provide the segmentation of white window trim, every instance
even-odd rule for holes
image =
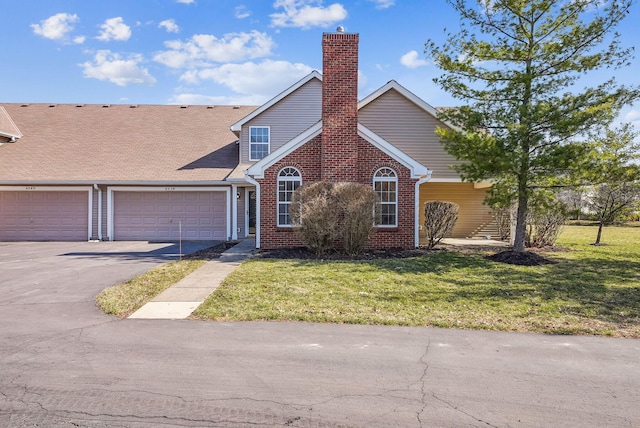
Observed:
[[[258,161],[269,155],[271,152],[270,144],[271,140],[271,135],[270,126],[250,126],[248,133],[248,152],[249,150],[248,156],[250,161]],[[251,143],[251,130],[258,128],[262,129],[265,128],[268,130],[268,135],[267,150],[267,154],[261,158],[252,158],[252,149],[251,151],[252,144],[266,144],[264,143]]]
[[[280,209],[281,204],[291,206],[291,202],[280,202],[280,181],[297,181],[300,183],[298,187],[302,186],[302,175],[298,169],[294,167],[290,166],[285,166],[278,172],[276,186],[276,221],[277,227],[286,227],[290,228],[293,226],[290,224],[280,224]],[[290,168],[296,171],[298,175],[296,176],[282,176],[280,175],[284,170]],[[289,219],[291,215],[289,212]]]
[[[375,187],[377,182],[395,182],[395,201],[393,204],[395,208],[395,224],[384,225],[382,224],[375,224],[375,227],[380,228],[398,228],[398,206],[399,202],[398,175],[394,168],[386,167],[380,167],[373,175],[373,187],[376,192]],[[377,174],[381,171],[387,169],[394,173],[394,177],[377,177]],[[386,203],[380,202],[380,205],[391,205],[391,203],[387,202]]]

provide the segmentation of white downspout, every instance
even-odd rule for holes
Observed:
[[[232,217],[231,221],[232,225],[232,232],[231,239],[234,241],[238,240],[238,235],[237,231],[238,227],[237,222],[238,214],[237,216],[238,210],[238,190],[237,185],[233,184],[231,185],[232,192]]]
[[[103,238],[102,233],[102,191],[97,184],[94,184],[94,189],[98,191],[98,211],[97,215],[98,233],[98,240],[101,242]]]
[[[256,249],[260,249],[260,230],[261,206],[260,201],[261,197],[260,184],[255,180],[249,176],[245,176],[245,178],[248,182],[256,187],[256,231],[255,235]]]
[[[414,206],[415,211],[414,214],[414,245],[416,248],[419,247],[420,231],[420,226],[419,222],[420,214],[420,186],[430,180],[432,171],[430,169],[425,177],[420,179],[415,183],[414,196],[415,201]]]

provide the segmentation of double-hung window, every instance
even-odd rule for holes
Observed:
[[[249,155],[251,161],[256,161],[261,159],[269,154],[270,146],[270,127],[249,127]]]
[[[396,172],[390,168],[384,167],[376,171],[373,178],[373,184],[374,190],[378,196],[378,209],[377,217],[375,222],[376,226],[385,227],[397,227],[397,185],[398,181]]]
[[[291,222],[290,209],[293,193],[297,189],[302,185],[302,181],[300,173],[296,168],[290,167],[285,167],[279,172],[277,180],[278,187],[277,194],[278,200],[277,204],[278,226],[291,226]]]

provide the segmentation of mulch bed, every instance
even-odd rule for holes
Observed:
[[[196,251],[196,252],[183,256],[183,259],[192,260],[207,260],[216,259],[220,257],[223,252],[231,248],[237,244],[237,242],[225,242],[215,246]]]
[[[258,250],[253,256],[257,258],[270,259],[331,260],[369,260],[416,257],[432,253],[436,251],[453,251],[465,253],[478,252],[493,252],[499,249],[492,246],[477,246],[473,245],[463,246],[444,245],[428,250],[424,248],[408,249],[398,249],[370,250],[354,256],[335,251],[319,256],[304,247],[286,248],[267,250]],[[499,252],[485,256],[486,259],[497,262],[517,265],[536,266],[558,263],[537,253],[539,250],[527,251],[519,253],[509,250]],[[226,242],[190,254],[183,257],[184,259],[199,260],[209,260],[219,258],[223,252],[237,244],[233,242]],[[559,247],[543,248],[544,252],[568,251],[568,249]]]
[[[352,256],[339,252],[335,251],[319,256],[303,247],[298,247],[294,248],[286,248],[267,250],[259,250],[254,257],[268,259],[293,259],[316,260],[370,260],[396,258],[406,258],[419,256],[433,252],[425,249],[399,249],[369,250],[357,255]]]
[[[535,252],[529,251],[519,252],[515,252],[511,250],[503,251],[486,257],[488,260],[515,265],[528,266],[537,266],[549,264],[556,264],[557,262],[549,259]]]

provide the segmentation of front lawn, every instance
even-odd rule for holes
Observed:
[[[640,227],[608,227],[603,234],[604,247],[589,245],[595,239],[596,227],[567,225],[557,244],[568,247],[571,251],[550,251],[542,254],[559,263],[540,266],[517,266],[488,261],[482,253],[464,253],[442,250],[421,257],[360,261],[334,261],[253,259],[246,262],[226,279],[221,287],[192,315],[197,318],[225,321],[266,320],[428,326],[515,331],[529,331],[562,334],[588,334],[640,338]]]

